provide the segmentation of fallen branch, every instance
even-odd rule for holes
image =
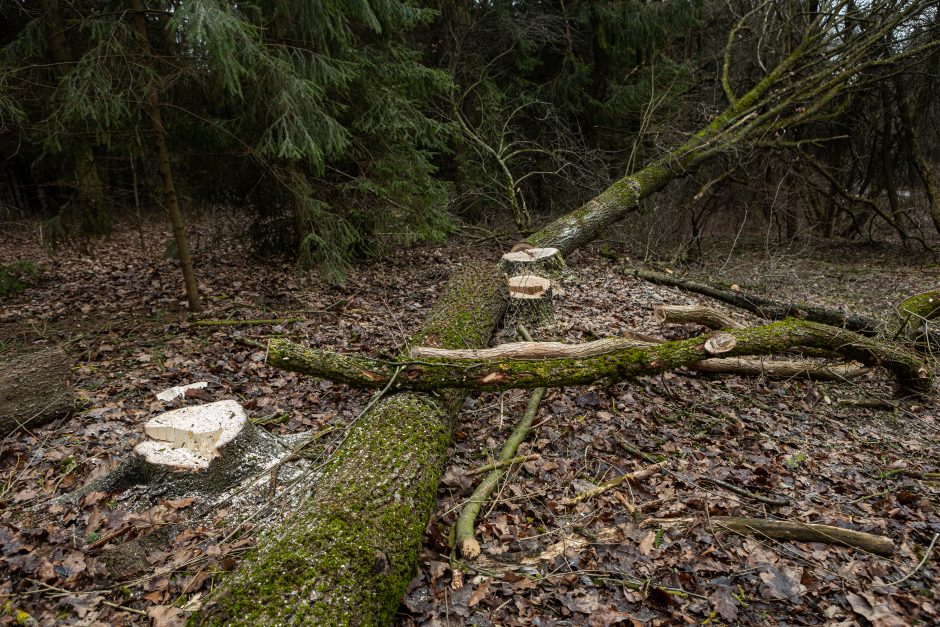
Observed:
[[[581,344],[567,344],[559,342],[520,342],[506,343],[495,347],[482,349],[459,349],[451,350],[428,347],[413,347],[410,352],[411,359],[437,358],[455,360],[493,360],[510,359],[517,360],[528,359],[532,360],[554,358],[585,358],[613,352],[622,349],[655,345],[657,343],[636,339],[632,335],[623,337],[606,338]]]
[[[920,570],[929,558],[940,534],[940,533],[935,533],[929,545],[922,558],[914,569],[905,576],[890,582],[886,585],[897,585],[909,579]]]
[[[462,510],[455,525],[455,542],[462,556],[470,560],[480,555],[480,546],[475,537],[475,523],[483,504],[488,500],[505,471],[501,468],[494,468],[477,487]],[[515,427],[500,452],[498,460],[505,463],[513,457],[519,445],[528,433],[545,392],[545,388],[539,388],[534,391],[526,410],[519,422]]]
[[[726,529],[742,534],[785,540],[831,544],[858,549],[874,554],[888,557],[894,553],[894,543],[890,538],[828,525],[738,517],[713,517],[708,518],[705,522],[712,530]],[[694,524],[696,519],[683,518],[681,519],[647,519],[643,524]]]
[[[562,500],[561,504],[565,506],[570,506],[598,496],[613,489],[629,480],[642,480],[660,471],[662,463],[655,463],[651,465],[634,472],[622,475],[613,480],[604,483],[592,489],[586,491],[574,497]]]
[[[503,466],[511,464],[520,443],[524,440],[530,429],[546,388],[539,388],[534,391],[526,410],[501,449],[497,464],[491,465],[492,469],[476,489],[462,510],[455,525],[455,542],[462,556],[472,560],[480,554],[480,547],[474,532],[476,519],[482,506],[489,498],[504,473]],[[518,332],[530,343],[531,337],[523,325],[519,325]]]
[[[762,376],[778,378],[806,378],[814,380],[841,380],[855,377],[868,373],[871,369],[855,364],[821,364],[800,360],[779,360],[732,358],[717,358],[700,361],[689,367],[698,372],[710,374],[733,374],[743,376]]]
[[[360,387],[379,388],[386,385],[397,369],[403,368],[394,388],[426,391],[454,388],[498,390],[587,384],[601,379],[618,380],[655,374],[698,363],[710,355],[706,345],[713,337],[694,338],[655,345],[626,347],[583,358],[549,357],[542,359],[442,359],[395,362],[304,347],[278,337],[269,342],[269,363],[277,367]],[[870,366],[882,366],[894,375],[904,389],[914,393],[929,392],[933,378],[923,361],[903,347],[865,337],[847,330],[801,320],[790,319],[764,326],[720,332],[722,336],[734,339],[734,346],[725,354],[730,357],[737,356],[774,354],[795,346],[827,349]]]
[[[653,307],[653,317],[660,323],[697,324],[718,330],[723,329],[741,328],[742,325],[724,313],[709,307],[698,305],[658,305]]]
[[[791,317],[816,322],[850,330],[868,336],[874,336],[885,326],[882,321],[858,315],[843,312],[805,303],[791,303],[779,301],[743,291],[733,291],[712,283],[700,282],[669,274],[640,269],[629,269],[625,272],[654,283],[677,287],[714,298],[751,312],[765,319],[772,320],[780,320]]]

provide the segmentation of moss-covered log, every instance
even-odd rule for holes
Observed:
[[[378,403],[358,419],[337,451],[331,456],[306,498],[282,525],[261,536],[258,547],[246,556],[238,572],[223,584],[201,613],[192,618],[194,624],[233,625],[283,624],[340,625],[388,625],[415,570],[425,527],[434,507],[436,492],[451,437],[452,420],[465,394],[450,389],[438,396],[410,393],[396,394]],[[436,305],[429,319],[409,345],[426,344],[447,348],[475,348],[487,344],[503,312],[507,297],[506,279],[494,264],[473,265],[454,277]]]
[[[393,388],[428,391],[449,388],[465,388],[496,390],[589,384],[600,379],[616,380],[650,375],[694,364],[710,357],[707,345],[711,337],[700,337],[648,346],[631,346],[584,358],[505,359],[499,360],[438,359],[392,362],[304,347],[282,339],[273,339],[269,346],[269,363],[282,368],[363,387],[383,387],[398,373]],[[927,392],[932,385],[932,376],[923,361],[903,347],[880,341],[843,329],[797,319],[789,319],[764,326],[720,332],[735,339],[734,346],[722,354],[727,357],[778,354],[794,346],[830,350],[850,359],[872,366],[882,366],[894,374],[903,388],[915,392]]]
[[[940,291],[932,291],[915,295],[908,298],[901,302],[897,308],[899,314],[904,318],[912,316],[922,320],[934,320],[940,318]]]
[[[71,361],[60,348],[49,348],[23,356],[0,361],[0,438],[4,437],[18,429],[39,426],[64,415],[71,411],[74,404],[73,391],[69,381]]]

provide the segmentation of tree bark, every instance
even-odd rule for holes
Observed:
[[[691,366],[713,355],[708,343],[716,338],[712,335],[648,346],[630,346],[582,358],[548,357],[539,360],[503,358],[491,359],[438,359],[423,361],[391,362],[303,347],[283,339],[272,339],[269,345],[269,363],[277,367],[361,387],[380,387],[391,385],[393,389],[429,391],[450,388],[469,388],[481,390],[497,390],[589,384],[600,379],[615,380],[651,375],[685,366]],[[867,365],[884,367],[894,375],[904,389],[916,393],[929,392],[933,378],[923,361],[904,348],[875,340],[847,330],[795,318],[759,327],[719,332],[722,339],[722,354],[728,357],[775,354],[796,346],[829,350]]]
[[[74,164],[75,179],[80,206],[79,214],[83,228],[91,233],[101,233],[108,229],[108,218],[104,214],[105,207],[103,186],[98,171],[92,144],[80,142],[74,148]],[[60,66],[59,74],[63,75],[74,66],[76,59],[67,37],[60,10],[58,0],[41,0],[42,19],[46,37],[46,47],[53,62]]]
[[[940,318],[940,291],[931,291],[909,297],[900,303],[897,308],[898,313],[903,317],[912,316],[925,321]]]
[[[11,358],[0,362],[0,439],[21,428],[28,428],[45,424],[68,413],[73,407],[73,394],[69,379],[71,361],[61,349],[50,348],[17,358]]]
[[[158,160],[158,169],[162,178],[164,199],[169,213],[173,234],[182,271],[189,309],[190,313],[200,313],[203,309],[193,268],[185,226],[176,191],[169,149],[158,96],[155,88],[151,88],[148,98],[149,112]],[[140,0],[132,0],[133,22],[146,58],[151,57],[151,51],[144,12]]]
[[[357,419],[340,447],[331,455],[308,496],[282,525],[261,537],[258,547],[246,556],[237,574],[222,585],[202,612],[193,618],[193,624],[232,625],[280,624],[389,624],[418,562],[425,527],[435,504],[437,487],[451,439],[452,421],[466,393],[451,388],[436,396],[414,393],[394,394]],[[490,340],[508,300],[505,276],[492,264],[471,264],[451,281],[421,330],[408,345],[427,344],[445,348],[482,347]]]

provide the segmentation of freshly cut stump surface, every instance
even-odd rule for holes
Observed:
[[[166,465],[184,470],[203,470],[208,468],[211,461],[219,455],[219,450],[235,438],[247,424],[247,414],[240,404],[231,399],[202,405],[186,407],[162,414],[146,423],[144,432],[152,439],[139,443],[134,450],[149,463]]]

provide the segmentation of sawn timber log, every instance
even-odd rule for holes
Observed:
[[[257,547],[244,558],[238,571],[224,582],[203,610],[190,619],[191,624],[236,625],[308,624],[313,625],[380,625],[390,623],[417,565],[424,530],[432,512],[451,437],[452,423],[466,393],[447,389],[440,394],[397,393],[381,401],[352,424],[347,437],[326,463],[305,499],[280,526],[261,536]],[[451,280],[421,330],[408,345],[429,344],[443,348],[485,347],[500,320],[508,297],[505,277],[495,264],[470,264]]]
[[[480,390],[497,390],[589,384],[600,379],[613,380],[656,374],[683,366],[690,366],[711,356],[707,348],[709,336],[700,337],[654,345],[638,346],[634,340],[626,339],[620,342],[605,340],[605,352],[581,357],[544,357],[539,359],[497,358],[482,359],[450,358],[430,358],[392,362],[304,347],[283,339],[272,339],[269,345],[269,364],[282,368],[360,387],[384,387],[395,377],[392,388],[425,391],[453,388],[470,388]],[[723,356],[739,356],[776,354],[792,347],[825,348],[870,366],[881,366],[890,371],[905,390],[916,393],[930,391],[932,375],[922,360],[905,348],[876,340],[847,330],[798,319],[789,319],[763,326],[725,331],[721,334],[731,336],[737,342]]]

